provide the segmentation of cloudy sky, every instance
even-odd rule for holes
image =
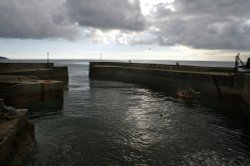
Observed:
[[[235,55],[240,51],[242,59],[246,59],[250,54],[250,0],[104,0],[0,0],[0,56],[16,59],[38,58],[42,59],[46,58],[47,51],[50,53],[50,58],[61,59],[99,59],[101,54],[103,59],[141,59],[194,60],[233,60]]]

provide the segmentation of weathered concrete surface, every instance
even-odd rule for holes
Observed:
[[[67,66],[57,66],[55,67],[53,63],[0,63],[0,97],[4,99],[7,105],[12,105],[18,108],[24,107],[29,109],[38,108],[52,108],[61,109],[63,104],[63,92],[68,89],[68,70]]]
[[[92,62],[90,64],[89,77],[93,79],[116,80],[136,83],[140,83],[161,86],[180,88],[192,88],[222,100],[233,102],[237,103],[242,101],[242,97],[244,96],[249,99],[249,93],[245,93],[250,90],[249,87],[245,85],[248,80],[249,78],[245,78],[245,74],[234,74],[233,69],[225,68],[218,68],[183,66],[172,65],[144,64],[122,63],[118,63]],[[244,84],[245,86],[243,90]]]
[[[141,68],[146,69],[144,68],[151,69],[167,70],[176,71],[187,71],[200,72],[204,72],[225,73],[234,73],[234,68],[230,68],[214,67],[206,67],[192,66],[178,65],[174,65],[156,64],[152,64],[134,63],[129,63],[111,62],[90,62],[90,66],[93,65],[97,66],[98,65],[113,66],[122,67],[137,68]]]
[[[250,74],[246,74],[244,77],[244,81],[243,94],[243,99],[249,106],[250,104]]]
[[[18,108],[24,107],[27,108],[31,108],[28,106],[33,104],[31,103],[36,103],[50,101],[57,101],[58,105],[63,104],[64,92],[64,87],[62,82],[61,81],[49,80],[41,80],[29,79],[24,77],[20,77],[15,78],[16,77],[11,76],[11,79],[1,80],[4,76],[0,76],[0,90],[1,88],[0,98],[4,99],[6,104],[8,105],[12,105]],[[14,79],[18,79],[18,78],[21,80],[19,81]],[[9,78],[8,75],[7,78]]]
[[[30,122],[28,120],[26,116],[26,112],[22,112],[17,118],[10,120],[1,120],[0,123],[0,165],[3,166],[16,166],[20,165],[25,158],[32,149],[33,146],[35,142],[34,131],[34,125]]]
[[[5,70],[0,70],[0,75],[6,75],[21,76],[36,77],[37,79],[46,80],[55,80],[62,81],[65,87],[69,86],[68,85],[68,68],[65,66],[61,66],[63,67],[56,67],[44,68],[40,68],[28,69],[30,68],[15,70],[17,69]],[[13,64],[14,66],[17,64]]]
[[[54,67],[54,64],[52,63],[0,63],[0,71],[10,71],[14,70],[14,71],[18,70],[29,69],[37,69],[50,68]]]
[[[0,75],[0,83],[4,83],[2,82],[9,83],[14,83],[22,81],[29,81],[38,80],[38,79],[37,77],[29,76],[20,76],[4,75]]]

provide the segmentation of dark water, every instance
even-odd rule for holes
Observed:
[[[246,123],[237,115],[231,113],[239,110],[235,107],[230,109],[223,104],[201,95],[196,98],[189,101],[185,101],[177,98],[173,89],[167,89],[161,90],[153,88],[119,82],[95,81],[88,79],[88,63],[83,61],[61,61],[57,64],[64,64],[68,65],[70,74],[69,91],[65,92],[64,110],[50,111],[42,110],[30,114],[30,117],[35,124],[36,130],[37,146],[35,150],[23,165],[26,166],[71,166],[94,165],[188,165],[206,165],[210,166],[221,165],[249,165],[250,161],[250,137],[249,130]]]

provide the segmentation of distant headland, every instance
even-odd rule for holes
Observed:
[[[0,55],[0,60],[7,60],[8,58],[1,56]]]

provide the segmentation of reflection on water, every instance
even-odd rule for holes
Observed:
[[[70,80],[69,87],[69,91],[65,92],[64,110],[52,111],[43,110],[30,114],[31,119],[35,122],[36,129],[37,147],[33,154],[28,158],[24,165],[45,166],[59,165],[66,166],[91,165],[212,165],[234,164],[235,162],[246,163],[250,157],[250,142],[249,131],[246,124],[236,117],[232,117],[231,114],[227,112],[222,104],[202,96],[188,101],[179,99],[175,95],[175,90],[171,89],[160,90],[136,85],[118,82],[88,80],[88,68],[87,63],[82,63],[64,62],[69,64]],[[234,113],[236,108],[230,108]]]

